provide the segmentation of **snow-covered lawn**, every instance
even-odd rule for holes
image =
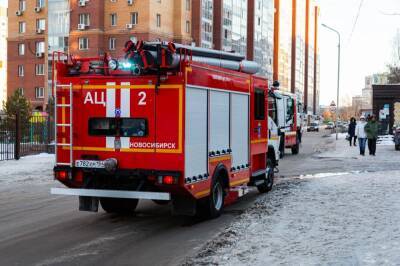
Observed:
[[[54,164],[54,155],[48,154],[40,154],[38,155],[22,157],[20,160],[0,161],[0,186],[9,185],[17,183],[36,183],[34,184],[43,183],[47,183],[52,182],[52,178],[53,174],[52,171]]]
[[[276,186],[272,193],[259,199],[254,206],[204,248],[197,257],[187,264],[218,265],[381,265],[395,265],[400,263],[400,170],[390,172],[366,173],[310,177],[306,179],[295,178],[286,180]]]

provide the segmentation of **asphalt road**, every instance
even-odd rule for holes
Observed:
[[[97,213],[86,213],[77,211],[77,199],[69,197],[56,197],[49,194],[50,187],[55,184],[17,186],[11,190],[2,190],[0,197],[0,265],[135,265],[178,265],[187,257],[195,255],[205,242],[217,235],[239,215],[250,206],[259,195],[253,190],[238,202],[226,209],[224,214],[218,219],[206,221],[200,221],[192,218],[171,216],[168,207],[160,206],[148,201],[141,202],[134,216],[125,217],[109,215],[101,211]],[[304,160],[319,160],[314,157],[320,152],[329,149],[333,144],[328,139],[323,137],[323,133],[307,133],[303,138],[300,154],[296,156],[288,155],[281,161],[280,170],[277,180],[281,177],[299,175],[308,173],[308,166],[304,164]],[[310,172],[326,170],[326,166],[319,168],[315,166]]]

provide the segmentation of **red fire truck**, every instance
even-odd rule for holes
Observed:
[[[268,80],[253,75],[258,71],[258,65],[236,54],[163,42],[151,43],[139,42],[135,44],[129,41],[125,45],[125,58],[116,60],[107,55],[97,58],[80,58],[56,54],[54,89],[56,125],[56,161],[54,169],[55,178],[68,188],[52,188],[52,194],[71,195],[79,196],[79,210],[98,211],[99,201],[105,212],[122,213],[134,211],[139,199],[149,199],[161,204],[171,202],[173,213],[188,215],[201,214],[211,218],[219,216],[225,205],[246,193],[248,186],[256,186],[262,194],[272,189],[274,169],[268,161]]]
[[[301,112],[302,106],[297,96],[287,92],[279,90],[279,82],[274,82],[269,94],[270,95],[269,100],[270,104],[269,109],[270,116],[269,121],[269,128],[272,133],[272,137],[270,137],[270,144],[276,151],[276,147],[279,147],[280,158],[284,157],[286,147],[287,148],[292,150],[292,154],[298,154],[299,152],[302,130]]]

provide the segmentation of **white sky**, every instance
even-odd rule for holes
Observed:
[[[392,42],[397,28],[400,28],[400,16],[389,16],[381,14],[383,13],[400,13],[400,0],[365,0],[361,10],[355,30],[351,39],[350,37],[353,26],[361,0],[320,0],[321,12],[321,23],[324,23],[340,32],[342,36],[341,93],[341,104],[351,103],[350,97],[361,93],[365,81],[365,76],[375,73],[385,71],[387,63],[391,62],[392,50]],[[328,106],[333,99],[336,103],[337,73],[337,35],[321,26],[320,31],[321,81],[321,96],[320,103]]]

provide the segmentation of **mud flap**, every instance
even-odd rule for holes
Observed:
[[[94,212],[98,212],[99,200],[99,198],[95,197],[79,196],[79,210],[82,211]]]
[[[177,196],[179,197],[174,197],[172,201],[172,214],[175,215],[194,216],[196,215],[196,200],[188,197],[181,197]]]

